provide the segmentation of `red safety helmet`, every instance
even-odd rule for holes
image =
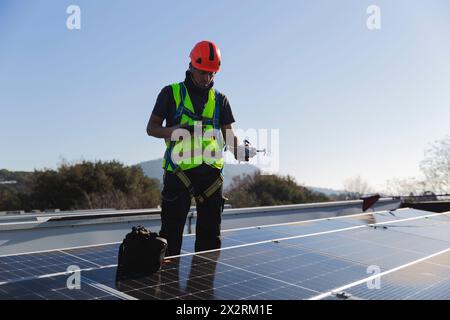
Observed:
[[[221,54],[219,49],[213,42],[209,41],[201,41],[195,45],[190,54],[191,64],[197,69],[210,72],[215,72],[219,71],[221,62]]]

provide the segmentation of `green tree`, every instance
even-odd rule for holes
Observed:
[[[235,177],[231,185],[226,192],[230,204],[234,207],[244,207],[265,206],[314,202],[329,201],[328,197],[323,194],[311,191],[311,190],[296,183],[294,178],[290,176],[266,175],[261,175],[260,171],[251,175],[247,175],[243,177]]]
[[[72,164],[63,163],[57,170],[36,170],[28,180],[27,192],[17,192],[3,190],[0,200],[0,210],[9,210],[54,209],[69,210],[107,208],[124,209],[147,208],[156,207],[160,202],[160,196],[159,181],[145,176],[141,168],[136,166],[128,167],[116,161],[104,162],[100,161],[94,162],[84,161],[80,163]]]

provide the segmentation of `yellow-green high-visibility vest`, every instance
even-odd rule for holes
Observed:
[[[219,111],[220,109],[218,96],[218,92],[211,88],[208,93],[208,99],[203,110],[201,118],[196,114],[187,89],[184,83],[176,83],[171,85],[174,99],[176,104],[175,124],[187,124],[191,126],[201,125],[202,130],[197,130],[203,134],[196,136],[191,132],[191,139],[183,139],[176,141],[165,140],[167,147],[163,161],[163,168],[167,171],[173,171],[178,168],[184,171],[197,167],[204,163],[214,168],[222,169],[224,164],[223,154],[222,153],[224,144],[219,121]]]

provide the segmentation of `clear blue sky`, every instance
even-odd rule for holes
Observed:
[[[382,187],[387,179],[417,176],[424,150],[434,141],[444,138],[450,130],[450,2],[409,0],[385,1],[280,1],[232,0],[222,1],[70,0],[1,0],[0,8],[0,167],[12,170],[32,170],[46,167],[55,168],[62,158],[69,160],[117,159],[128,165],[161,157],[164,150],[163,141],[146,136],[146,125],[160,89],[167,84],[183,80],[191,47],[199,40],[208,39],[215,41],[222,50],[223,68],[216,78],[216,88],[228,95],[236,119],[235,128],[280,129],[280,174],[292,174],[301,183],[314,186],[341,188],[345,179],[361,175],[370,185]],[[71,3],[81,7],[81,30],[70,31],[66,28],[67,8]],[[381,30],[371,31],[366,28],[367,8],[371,3],[381,7]]]

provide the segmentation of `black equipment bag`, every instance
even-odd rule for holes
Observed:
[[[118,256],[117,278],[137,276],[144,276],[149,275],[159,270],[165,255],[167,247],[167,240],[148,230],[142,226],[132,227],[132,231],[128,233],[120,246]]]

